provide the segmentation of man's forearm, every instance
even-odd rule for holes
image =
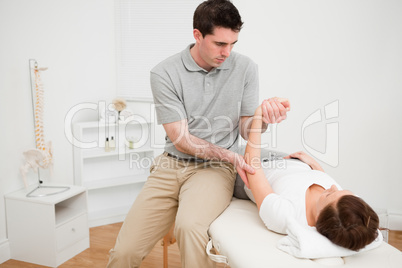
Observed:
[[[177,150],[186,154],[193,155],[198,158],[209,160],[219,160],[227,162],[234,164],[235,162],[236,153],[229,150],[216,145],[190,134],[185,136],[187,137],[183,137],[180,142],[175,145]]]

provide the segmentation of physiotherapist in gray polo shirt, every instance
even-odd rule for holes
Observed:
[[[156,158],[149,177],[127,216],[118,236],[115,247],[110,251],[109,267],[139,267],[141,262],[175,222],[175,234],[180,251],[182,267],[203,268],[215,266],[204,250],[209,239],[207,231],[212,221],[216,219],[230,203],[237,171],[248,186],[245,172],[254,173],[253,169],[245,163],[244,158],[236,152],[239,134],[246,140],[254,112],[259,105],[258,68],[256,64],[249,58],[231,51],[237,40],[243,23],[237,8],[228,0],[209,0],[200,4],[194,14],[193,23],[195,43],[188,46],[181,52],[163,61],[151,70],[151,86],[153,94],[158,124],[162,124],[166,132],[165,152]],[[262,102],[264,132],[268,123],[278,123],[285,119],[290,106],[286,99],[272,98]]]

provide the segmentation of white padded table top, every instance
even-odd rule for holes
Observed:
[[[321,259],[317,260],[303,259],[296,258],[278,249],[276,245],[278,241],[283,235],[272,232],[267,229],[259,217],[257,207],[253,202],[234,198],[229,206],[210,226],[209,233],[212,239],[213,246],[218,250],[220,254],[226,256],[231,268],[289,267],[336,267],[355,268],[359,267],[402,268],[402,253],[397,249],[384,242],[378,248],[340,259]]]

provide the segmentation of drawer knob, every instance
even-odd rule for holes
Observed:
[[[73,233],[74,232],[77,230],[74,228],[71,229]]]

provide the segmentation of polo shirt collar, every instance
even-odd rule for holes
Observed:
[[[190,48],[193,47],[194,44],[190,44],[182,53],[182,60],[187,70],[196,72],[198,71],[202,71],[206,72],[206,70],[202,68],[196,63],[192,57],[190,52]],[[232,64],[231,57],[230,57],[226,59],[224,63],[220,66],[211,70],[210,72],[212,72],[216,69],[220,70],[229,69],[231,69],[230,68]]]

